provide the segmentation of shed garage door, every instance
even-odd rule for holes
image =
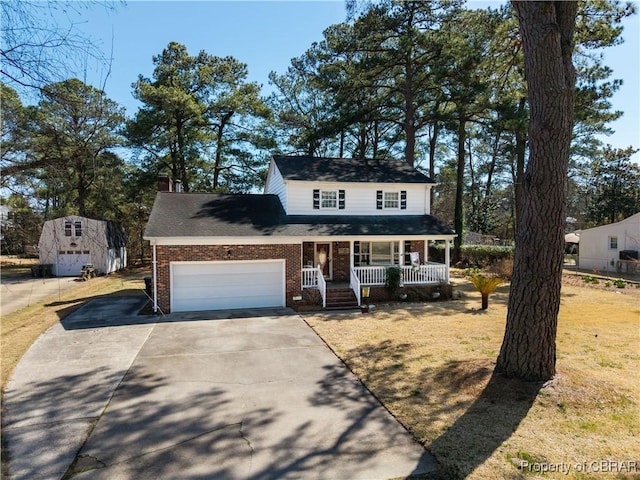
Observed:
[[[171,264],[171,308],[171,312],[284,306],[285,300],[284,260],[270,260],[266,261],[217,262],[188,262]]]
[[[91,255],[89,251],[58,251],[56,270],[55,274],[58,276],[79,276],[82,272],[82,267],[91,263]]]

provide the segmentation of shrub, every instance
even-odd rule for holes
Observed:
[[[614,281],[614,285],[618,288],[622,288],[621,289],[626,287],[626,283],[625,281],[621,279],[618,279]]]
[[[386,275],[385,286],[388,291],[393,294],[400,288],[401,282],[402,272],[400,268],[395,266],[393,267],[388,267],[386,270]]]
[[[505,280],[510,281],[512,277],[513,273],[513,257],[501,259],[489,266],[485,270],[486,272],[492,274]]]
[[[461,252],[460,267],[467,267],[484,268],[497,262],[502,260],[513,259],[514,250],[514,246],[478,245],[462,245]],[[438,244],[430,248],[430,257],[437,261],[444,261],[444,245]]]
[[[481,293],[482,303],[481,309],[485,311],[488,307],[488,301],[489,295],[495,291],[503,282],[501,278],[493,276],[494,277],[488,277],[480,275],[477,275],[470,277],[470,280],[477,290]]]

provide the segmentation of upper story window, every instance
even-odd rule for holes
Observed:
[[[313,209],[345,209],[345,190],[325,190],[315,189],[313,192]]]
[[[609,249],[616,250],[617,250],[618,246],[618,240],[617,236],[612,236],[608,238],[609,242]]]
[[[320,209],[337,209],[337,202],[338,192],[334,190],[335,191],[325,191],[323,190],[319,193],[321,194]]]
[[[82,225],[81,221],[77,221],[73,222],[69,221],[65,221],[64,230],[66,238],[73,236],[78,237],[82,236]]]
[[[383,209],[398,209],[400,202],[399,196],[399,192],[384,192],[383,205]]]
[[[399,209],[403,210],[407,209],[407,191],[386,191],[378,190],[376,196],[376,208],[379,210],[395,210]]]

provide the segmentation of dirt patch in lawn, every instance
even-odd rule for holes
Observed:
[[[578,285],[564,285],[557,340],[558,350],[558,376],[546,384],[524,383],[491,375],[504,333],[509,285],[502,286],[491,297],[488,311],[480,311],[480,296],[466,280],[456,279],[455,291],[460,292],[461,298],[447,302],[380,306],[371,314],[351,313],[305,315],[306,320],[389,410],[435,455],[442,467],[439,478],[501,479],[536,478],[546,469],[542,478],[640,478],[640,427],[639,412],[640,390],[640,304],[635,293],[598,290]]]

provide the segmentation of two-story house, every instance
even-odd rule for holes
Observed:
[[[270,162],[264,194],[213,194],[172,192],[168,178],[162,179],[146,230],[144,238],[151,242],[153,257],[153,290],[154,308],[166,312],[257,307],[295,306],[301,301],[303,289],[318,289],[324,305],[332,285],[341,285],[352,290],[357,303],[361,301],[362,287],[383,287],[389,265],[401,268],[403,285],[436,285],[449,283],[449,246],[456,234],[430,214],[430,190],[434,185],[433,180],[403,162],[365,159],[345,159],[287,156],[274,156]],[[429,262],[428,245],[430,241],[445,242],[445,264]]]

